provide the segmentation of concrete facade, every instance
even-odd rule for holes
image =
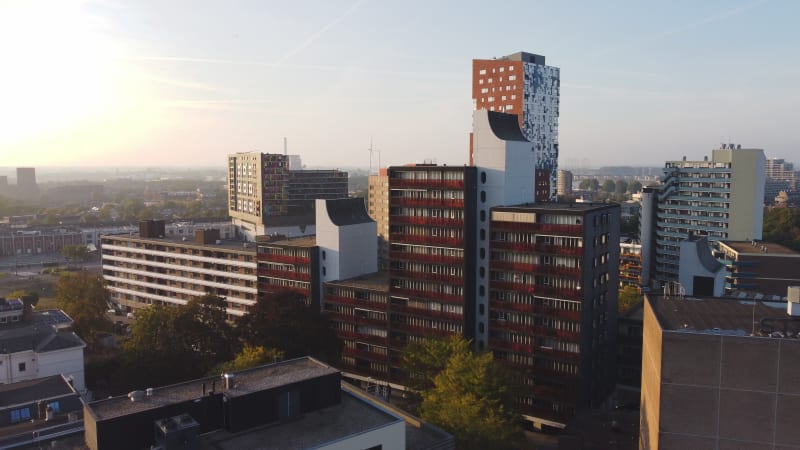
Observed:
[[[765,305],[718,299],[671,299],[648,296],[645,303],[640,448],[649,450],[690,449],[774,449],[786,450],[800,448],[800,429],[795,425],[800,418],[800,389],[796,382],[800,374],[800,339],[777,337],[773,330],[784,327],[786,319],[783,310]],[[790,328],[796,332],[800,324],[790,321]],[[754,315],[759,322],[753,330],[750,324]]]

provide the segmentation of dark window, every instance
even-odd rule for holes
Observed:
[[[480,287],[479,285],[479,292],[480,296],[484,296],[485,294],[485,288],[482,284]]]
[[[481,191],[480,195],[481,199],[481,202],[486,202],[486,193],[485,191]]]
[[[481,229],[479,234],[480,236],[480,240],[482,240],[482,241],[486,239],[486,233],[485,229]]]
[[[325,260],[326,258],[326,251],[323,250],[322,253],[322,259]]]
[[[480,213],[480,219],[481,221],[485,221],[486,219],[486,214],[485,210],[481,210]]]
[[[484,267],[480,267],[479,270],[479,274],[481,278],[485,277],[485,269]]]
[[[482,171],[480,177],[481,175],[481,182],[485,184],[487,179],[487,176],[485,171]]]
[[[485,313],[485,306],[482,304],[480,304],[479,307],[479,313],[480,315],[484,315]]]
[[[26,371],[26,363],[22,362],[23,363],[19,363],[18,368],[19,372],[23,372]]]
[[[326,276],[326,267],[322,267],[322,275],[325,276]]]
[[[480,322],[478,328],[479,332],[482,333],[484,332],[485,328],[484,323],[482,322]]]
[[[485,253],[486,253],[484,248],[481,248],[479,252],[480,256],[481,259],[485,259]]]

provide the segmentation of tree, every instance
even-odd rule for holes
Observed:
[[[642,185],[639,181],[635,180],[633,180],[628,183],[628,192],[633,194],[634,193],[640,192],[642,189]]]
[[[643,297],[638,290],[638,289],[632,286],[626,286],[618,293],[618,313],[622,314],[631,308],[638,304],[643,302]]]
[[[59,279],[56,289],[56,300],[57,306],[69,315],[74,321],[73,325],[75,332],[91,346],[95,343],[97,337],[112,330],[113,326],[106,314],[108,307],[108,293],[104,285],[102,276],[85,272],[63,274]]]
[[[616,183],[612,180],[608,179],[604,181],[602,189],[604,192],[611,193],[615,192],[616,187]]]
[[[630,216],[621,218],[620,233],[624,235],[639,235],[639,230],[640,220],[638,215],[634,215]]]
[[[61,248],[61,254],[69,261],[84,261],[87,259],[88,253],[87,247],[83,245],[67,245]]]
[[[284,352],[287,358],[306,356],[312,356],[329,363],[335,363],[339,360],[343,344],[332,328],[328,319],[315,309],[307,307],[303,302],[304,296],[291,291],[279,291],[262,296],[248,313],[236,320],[236,326],[244,344],[278,349]]]
[[[457,336],[446,339],[427,339],[408,344],[401,355],[401,364],[408,374],[410,386],[415,389],[430,388],[434,383],[434,379],[444,368],[449,358],[453,355],[469,351],[469,341]]]
[[[800,209],[794,208],[773,208],[766,213],[763,220],[763,240],[765,241],[777,243],[796,250],[800,250]]]
[[[628,188],[628,182],[622,179],[619,179],[615,181],[615,187],[614,191],[617,195],[621,195],[626,193]]]
[[[579,184],[579,189],[582,190],[586,190],[590,189],[591,184],[589,179],[583,179]]]
[[[255,346],[245,345],[240,352],[236,354],[233,360],[223,363],[211,372],[211,374],[217,374],[221,372],[231,372],[238,371],[266,364],[280,361],[284,359],[284,352],[273,348],[267,348],[259,346]]]
[[[597,191],[598,190],[600,185],[598,180],[596,178],[592,178],[590,181],[589,186],[590,190],[595,191]]]
[[[519,448],[522,437],[519,417],[514,407],[515,399],[519,392],[519,386],[509,374],[494,362],[492,352],[473,353],[467,340],[456,337],[442,341],[428,341],[405,351],[403,361],[419,363],[417,368],[407,367],[409,371],[417,370],[429,376],[432,372],[437,372],[432,379],[432,387],[422,392],[423,401],[420,407],[420,414],[423,419],[454,434],[458,449]]]

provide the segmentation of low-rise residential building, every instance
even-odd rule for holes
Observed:
[[[721,241],[718,245],[720,250],[723,254],[727,269],[725,289],[728,294],[734,291],[749,291],[760,294],[785,296],[789,286],[800,286],[800,253],[778,244],[760,241]]]
[[[112,302],[127,310],[132,310],[153,304],[170,305],[185,305],[189,300],[211,294],[225,299],[228,318],[244,315],[257,300],[257,266],[255,245],[251,243],[222,240],[218,230],[198,230],[193,241],[185,237],[177,239],[164,237],[164,221],[152,221],[141,223],[139,235],[108,235],[102,237],[102,269]]]
[[[69,379],[77,391],[85,390],[84,373],[84,349],[86,345],[72,330],[72,319],[60,310],[47,310],[39,312],[26,312],[22,300],[0,298],[0,384],[9,384],[62,374]]]
[[[353,388],[341,382],[341,372],[312,358],[305,357],[213,377],[202,378],[173,385],[132,392],[128,395],[87,403],[84,409],[85,445],[92,450],[111,448],[120,450],[159,447],[164,448],[206,448],[229,449],[259,448],[272,449],[325,449],[446,450],[454,448],[452,436]]]

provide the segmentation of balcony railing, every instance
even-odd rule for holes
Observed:
[[[397,251],[390,251],[389,255],[391,260],[410,260],[414,261],[435,263],[453,265],[464,265],[464,260],[462,257],[452,256],[430,255],[426,254]]]
[[[578,322],[581,320],[581,311],[573,311],[540,305],[514,303],[514,302],[495,300],[490,300],[490,308],[494,310],[500,311],[519,312],[524,313],[544,315],[566,319]]]
[[[514,222],[503,222],[497,221],[492,223],[492,230],[502,230],[523,231],[530,232],[547,233],[560,235],[575,236],[579,237],[583,235],[583,225],[557,224],[534,223]]]
[[[407,188],[452,189],[457,189],[459,190],[464,188],[464,181],[462,180],[423,179],[410,179],[393,178],[389,179],[389,189],[398,188]]]
[[[390,206],[409,207],[433,207],[442,208],[463,209],[464,205],[464,199],[421,199],[398,197],[390,197],[389,201]]]
[[[464,318],[462,314],[446,312],[444,311],[404,306],[392,304],[390,307],[390,311],[394,312],[398,312],[409,315],[420,317],[443,319],[459,322],[463,322]]]
[[[326,303],[345,304],[364,308],[373,309],[377,311],[385,312],[388,307],[388,302],[386,303],[375,302],[367,299],[359,299],[351,298],[335,295],[325,294],[323,302]]]
[[[571,342],[575,341],[580,338],[579,333],[564,330],[518,323],[507,320],[497,319],[490,319],[490,327],[497,329],[512,330],[527,335],[550,337],[555,337],[567,339]]]
[[[510,351],[521,353],[527,353],[529,354],[534,352],[534,349],[532,345],[523,344],[511,342],[504,340],[499,339],[495,339],[489,338],[489,349],[500,348]]]
[[[577,256],[583,255],[583,247],[571,247],[543,244],[538,244],[522,242],[517,242],[493,240],[491,244],[494,248],[529,253],[540,253],[566,255]]]
[[[258,256],[258,261],[271,262],[293,263],[302,264],[310,264],[310,258],[306,257],[289,255],[273,254],[263,254],[259,253]]]
[[[358,340],[385,346],[388,344],[388,339],[384,337],[361,333],[349,331],[341,330],[336,330],[336,333],[339,337],[349,339]]]
[[[562,266],[548,265],[540,265],[529,263],[521,263],[506,261],[493,260],[489,262],[491,270],[498,269],[528,273],[544,273],[560,275],[571,277],[580,277],[583,271],[579,268]]]
[[[457,218],[449,218],[426,216],[416,216],[394,215],[389,215],[389,224],[410,224],[414,225],[437,226],[445,227],[462,228],[464,225],[464,220]]]
[[[463,285],[464,282],[463,277],[438,273],[415,271],[411,271],[396,269],[390,269],[390,276],[394,278],[421,279],[446,283],[456,285]]]
[[[449,247],[463,248],[464,244],[464,239],[439,236],[432,236],[414,235],[403,233],[390,233],[390,243],[401,243],[436,246]]]
[[[266,283],[258,283],[258,289],[259,293],[264,292],[272,292],[289,291],[298,293],[308,297],[311,296],[310,287],[304,287],[284,286],[274,285]]]
[[[448,303],[460,305],[464,303],[464,298],[460,295],[449,294],[434,292],[412,289],[410,289],[395,287],[390,288],[390,293],[401,295],[441,301]]]
[[[393,331],[400,331],[417,335],[426,336],[432,336],[445,337],[457,334],[456,332],[452,332],[436,328],[422,326],[418,326],[401,323],[392,322],[390,326]]]
[[[362,350],[344,346],[341,353],[345,356],[349,356],[372,360],[376,361],[385,362],[388,360],[388,356],[366,350]]]
[[[332,320],[347,323],[351,323],[376,326],[385,329],[388,323],[388,319],[379,319],[366,317],[362,317],[355,315],[341,313],[330,311],[323,312]]]
[[[309,282],[311,278],[310,274],[306,273],[299,272],[292,270],[259,269],[258,270],[258,275],[271,277],[284,278]]]

